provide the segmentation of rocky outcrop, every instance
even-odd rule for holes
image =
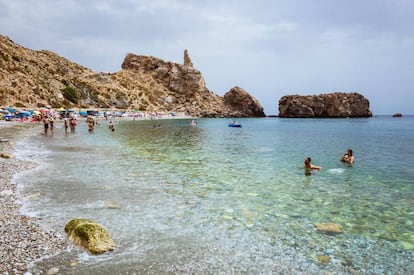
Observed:
[[[283,96],[279,102],[279,117],[288,118],[334,118],[357,117],[371,117],[372,113],[369,109],[369,102],[363,95],[356,93],[329,93],[331,94],[326,94],[307,96],[293,95]]]
[[[114,73],[96,72],[72,62],[49,51],[34,51],[18,45],[8,38],[0,34],[0,105],[31,108],[49,106],[55,108],[63,107],[135,109],[140,111],[157,112],[179,112],[194,116],[210,117],[241,116],[245,117],[258,112],[251,110],[243,102],[238,103],[244,109],[236,109],[237,104],[228,105],[224,103],[224,98],[209,90],[200,71],[195,68],[186,49],[183,64],[179,64],[162,60],[156,57],[127,54],[122,64],[122,70]]]
[[[189,56],[187,48],[185,51],[184,49],[184,65],[187,66],[193,67],[193,64]]]
[[[73,219],[67,223],[65,227],[65,231],[73,242],[84,247],[93,254],[101,254],[105,252],[114,250],[116,244],[110,236],[106,229],[94,221],[89,219],[77,218],[78,219]]]
[[[172,106],[179,106],[178,111],[185,111],[190,114],[196,116],[209,117],[228,116],[232,117],[237,116],[247,116],[246,110],[238,110],[232,106],[227,106],[224,102],[223,98],[210,91],[206,86],[205,81],[200,71],[191,66],[168,62],[158,58],[150,56],[143,56],[132,54],[127,54],[122,65],[122,70],[138,74],[149,76],[152,81],[160,88],[155,92],[159,102],[163,102],[165,107],[170,110]],[[248,110],[249,114],[252,111]]]
[[[232,110],[234,115],[238,117],[244,117],[242,116],[251,117],[264,117],[265,115],[263,108],[257,99],[256,99],[249,94],[243,89],[237,86],[235,86],[228,92],[224,96],[224,103]]]

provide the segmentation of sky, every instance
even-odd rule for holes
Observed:
[[[308,95],[336,92],[359,92],[370,101],[370,108],[374,115],[401,113],[414,115],[414,1],[408,0],[231,0],[35,0],[0,0],[0,33],[7,36],[16,43],[34,50],[50,50],[74,62],[99,72],[118,72],[127,53],[153,56],[172,62],[183,63],[183,53],[186,48],[194,65],[203,75],[208,89],[221,96],[235,86],[243,88],[261,103],[267,116],[278,114],[278,103],[282,96],[291,94]]]

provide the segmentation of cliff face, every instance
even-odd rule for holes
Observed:
[[[215,116],[227,114],[229,110],[223,103],[223,98],[208,90],[201,72],[191,66],[183,65],[171,62],[167,62],[159,58],[148,56],[142,56],[131,54],[127,54],[123,62],[122,67],[123,71],[135,75],[145,75],[154,83],[153,86],[159,88],[151,90],[151,95],[157,103],[167,109],[175,108],[178,111],[186,111],[192,114],[207,116]]]
[[[105,108],[134,109],[144,111],[185,112],[190,115],[207,117],[228,116],[252,116],[261,105],[246,93],[257,105],[243,105],[244,100],[238,103],[239,108],[225,103],[224,98],[208,90],[201,72],[194,68],[187,51],[184,55],[184,65],[165,61],[155,57],[127,54],[122,64],[122,70],[114,73],[108,73],[96,72],[72,62],[49,51],[34,51],[18,45],[8,38],[0,35],[0,105],[31,108],[49,106],[56,108],[60,107]]]
[[[369,109],[369,102],[363,95],[356,93],[332,93],[328,94],[325,94],[309,96],[291,95],[282,97],[279,102],[279,117],[290,118],[334,118],[357,117],[371,117],[372,113]]]
[[[250,117],[263,117],[265,116],[263,108],[257,100],[251,96],[243,89],[238,86],[234,87],[228,92],[224,96],[224,103],[232,109],[236,114],[236,116],[241,117],[245,116]]]

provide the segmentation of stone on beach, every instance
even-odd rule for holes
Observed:
[[[330,223],[315,223],[314,225],[318,231],[319,231],[326,234],[341,234],[343,233],[343,229],[341,225],[340,224]]]
[[[93,254],[101,254],[105,252],[114,250],[116,245],[114,241],[110,236],[106,229],[101,226],[101,225],[90,219],[76,218],[68,222],[65,227],[65,232],[68,233],[70,239],[75,243],[82,246],[86,249]]]
[[[11,157],[9,154],[5,153],[1,153],[0,157],[3,158],[7,159]]]

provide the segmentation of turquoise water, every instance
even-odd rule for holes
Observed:
[[[42,164],[38,169],[19,176],[18,181],[25,211],[41,218],[45,226],[62,232],[66,223],[75,216],[95,219],[108,229],[119,246],[114,252],[92,257],[78,247],[34,264],[33,273],[58,266],[63,273],[146,273],[151,274],[180,273],[249,274],[266,273],[319,273],[323,271],[341,273],[403,273],[414,271],[412,260],[414,248],[414,117],[392,118],[387,116],[367,119],[238,119],[243,128],[228,128],[226,119],[200,119],[195,127],[190,125],[190,120],[136,121],[116,121],[116,132],[110,132],[106,121],[102,121],[93,134],[88,133],[86,123],[79,126],[76,133],[65,135],[62,128],[58,128],[53,137],[40,135],[28,136],[18,144],[17,149],[21,157],[35,159]],[[331,222],[342,225],[344,234],[332,236],[317,232],[313,224]],[[322,166],[322,170],[305,176],[303,161],[306,156],[311,156],[314,164]],[[352,168],[338,161],[347,148],[353,148],[356,162]],[[329,256],[329,263],[323,265],[317,260],[320,255]]]

